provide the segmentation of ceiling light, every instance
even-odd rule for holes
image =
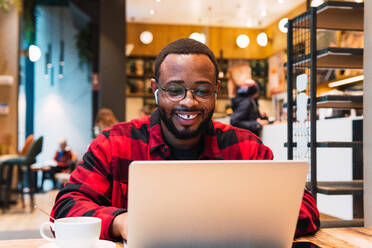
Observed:
[[[284,2],[284,0],[278,0],[279,5],[280,4],[283,4]]]
[[[287,24],[288,20],[288,18],[282,18],[279,23],[278,26],[279,26],[279,30],[283,33],[287,33],[288,32],[288,28],[284,26]]]
[[[260,14],[262,17],[266,17],[267,15],[267,11],[265,10],[261,10]]]
[[[140,40],[143,44],[147,44],[146,45],[151,43],[153,39],[153,36],[151,32],[149,31],[143,31],[140,35]]]
[[[355,0],[355,2],[360,3],[364,2],[362,1],[364,0]]]
[[[236,40],[236,45],[237,43],[238,47],[242,48],[246,48],[249,44],[250,41],[248,36],[244,34],[242,34],[238,36]]]
[[[260,33],[257,37],[257,42],[260,46],[264,47],[266,46],[268,42],[268,38],[265,32]]]
[[[155,10],[151,9],[150,11],[150,15],[154,15],[155,14]]]
[[[312,0],[311,5],[311,7],[317,7],[325,2],[323,1],[325,0]]]
[[[206,43],[206,38],[205,34],[196,32],[192,33],[189,37],[191,39],[197,40],[198,41],[204,44]]]
[[[41,56],[41,51],[39,47],[35,45],[31,45],[29,46],[29,50],[28,52],[30,61],[35,62],[39,60]]]
[[[162,1],[160,0],[156,0],[157,3],[158,1],[158,3]]]
[[[328,86],[331,87],[337,87],[339,86],[348,84],[364,80],[364,75],[360,75],[358,76],[352,77],[341,80],[340,80],[333,82],[329,83]]]

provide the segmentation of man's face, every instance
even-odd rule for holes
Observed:
[[[65,150],[65,149],[67,145],[66,141],[61,141],[60,146],[61,150]]]
[[[215,106],[215,94],[201,101],[194,98],[192,92],[188,90],[185,99],[177,101],[173,101],[167,97],[167,93],[163,90],[159,88],[158,95],[159,102],[158,107],[163,125],[178,139],[188,139],[196,137],[200,134],[203,128],[210,120],[213,114]],[[160,72],[159,83],[160,87],[168,89],[172,86],[181,85],[188,89],[194,89],[197,87],[205,87],[217,91],[220,83],[216,84],[215,72],[215,68],[209,57],[203,54],[169,54],[164,60],[160,67]],[[156,89],[157,85],[153,82],[153,88]]]

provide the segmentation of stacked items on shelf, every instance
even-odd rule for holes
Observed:
[[[288,21],[288,30],[287,53],[288,59],[287,65],[288,125],[288,135],[287,139],[288,159],[298,158],[294,152],[300,144],[295,142],[299,137],[295,132],[299,129],[294,121],[294,115],[295,103],[293,93],[297,89],[293,89],[295,79],[300,75],[304,75],[309,83],[306,92],[308,97],[309,119],[307,128],[309,141],[307,145],[309,149],[309,156],[302,159],[309,159],[311,164],[310,187],[315,199],[318,193],[329,195],[353,195],[353,220],[347,221],[346,220],[322,222],[321,226],[363,226],[363,165],[362,119],[352,121],[352,141],[346,142],[317,142],[317,109],[322,108],[351,109],[361,109],[363,105],[363,96],[341,95],[317,96],[318,76],[321,71],[332,69],[363,69],[363,48],[332,47],[317,49],[317,36],[320,30],[335,30],[359,32],[363,31],[364,4],[352,2],[335,2],[331,1],[323,4],[315,8],[311,8],[306,12]],[[317,182],[317,166],[328,166],[317,164],[317,148],[352,148],[352,181],[322,182]]]
[[[0,87],[7,87],[12,85],[14,81],[14,79],[12,76],[6,75],[0,75]],[[5,115],[9,114],[9,104],[7,98],[9,97],[4,97],[7,99],[0,99],[0,115]],[[5,89],[1,89],[0,91],[5,92],[5,95],[3,96],[8,96],[7,90]]]

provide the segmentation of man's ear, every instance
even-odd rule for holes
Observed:
[[[215,99],[217,99],[217,94],[218,94],[220,90],[221,82],[220,80],[217,80],[217,92],[215,96]]]
[[[221,81],[219,80],[217,80],[217,91],[220,91]]]
[[[152,89],[153,93],[154,92],[158,89],[158,86],[156,81],[153,77],[150,81],[150,85]]]
[[[158,101],[158,95],[159,91],[158,86],[155,79],[151,79],[150,84],[151,82],[151,87],[154,93],[155,101],[158,106],[159,99]]]

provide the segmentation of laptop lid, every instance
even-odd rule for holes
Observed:
[[[216,161],[140,161],[132,162],[129,169],[128,230],[128,248],[135,248],[226,247],[291,247],[293,240],[301,203],[303,195],[308,167],[308,162],[288,161]]]

